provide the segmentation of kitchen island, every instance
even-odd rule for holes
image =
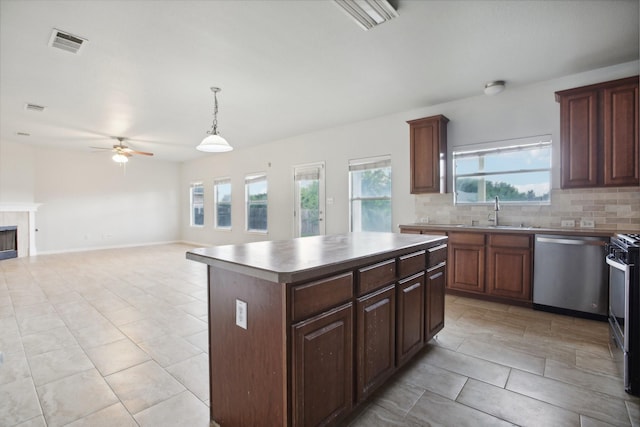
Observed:
[[[418,352],[444,325],[444,293],[447,255],[446,236],[367,233],[307,237],[283,241],[269,241],[195,249],[187,252],[187,259],[208,264],[210,402],[211,420],[222,426],[307,426],[339,424],[375,390]]]

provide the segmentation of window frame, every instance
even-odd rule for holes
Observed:
[[[392,177],[393,175],[391,155],[387,155],[349,160],[348,165],[348,179],[349,201],[349,228],[350,232],[354,232],[354,225],[355,221],[354,212],[354,202],[382,200],[389,202],[389,207],[390,223],[388,232],[393,232],[393,181]],[[372,196],[364,197],[362,196],[354,197],[353,180],[352,172],[362,170],[371,170],[385,168],[389,167],[389,175],[390,183],[388,196]],[[362,231],[362,218],[360,215],[360,226],[358,231]]]
[[[232,191],[232,183],[230,177],[221,177],[213,180],[213,191],[214,201],[213,205],[214,209],[214,229],[228,231],[232,230],[233,221],[232,210],[232,202],[233,198]],[[218,199],[218,185],[225,185],[228,184],[229,186],[229,203],[228,201],[229,209],[229,217],[230,226],[219,226],[219,219],[218,215],[220,202]]]
[[[268,178],[266,172],[258,172],[245,175],[244,184],[245,182],[245,231],[249,233],[266,234],[268,233]],[[253,204],[257,205],[260,204],[265,204],[265,212],[266,216],[265,221],[266,225],[265,229],[257,229],[249,227],[250,213],[250,206]],[[252,203],[250,200],[250,194],[249,189],[251,184],[254,184],[263,181],[265,182],[266,200],[262,203]]]
[[[190,226],[193,227],[201,228],[205,226],[205,216],[204,212],[205,208],[204,197],[205,197],[204,190],[204,185],[202,181],[194,182],[190,183],[189,194]],[[196,220],[194,194],[194,190],[197,188],[201,188],[201,196],[202,200],[200,205],[202,212],[202,224],[197,224],[195,220]]]
[[[458,189],[458,178],[474,178],[483,179],[488,176],[505,175],[523,175],[533,173],[546,173],[548,177],[548,200],[506,200],[500,199],[501,203],[516,205],[536,206],[541,205],[550,205],[551,201],[552,175],[552,141],[550,135],[538,136],[501,141],[494,143],[477,144],[472,147],[466,146],[460,146],[458,150],[452,152],[452,181],[454,205],[461,206],[476,206],[493,204],[494,200],[472,201],[459,200]],[[488,155],[510,154],[516,152],[522,151],[526,152],[541,149],[548,149],[549,162],[548,167],[538,167],[484,171],[480,165],[477,171],[470,173],[457,174],[457,160],[472,157],[478,157],[480,163],[480,159]],[[512,180],[505,183],[517,188]]]

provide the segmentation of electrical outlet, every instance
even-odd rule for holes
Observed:
[[[594,220],[586,219],[581,219],[580,223],[580,227],[585,228],[593,228],[595,227],[595,223]]]
[[[236,299],[236,325],[244,329],[247,329],[247,303],[243,301]]]
[[[575,227],[575,220],[562,220],[561,223],[561,227]]]

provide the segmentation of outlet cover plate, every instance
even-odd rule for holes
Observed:
[[[595,227],[595,223],[594,220],[586,219],[582,219],[580,222],[580,227],[583,228],[593,228]]]
[[[236,325],[246,330],[247,328],[247,303],[243,301],[236,299]]]
[[[561,223],[561,227],[575,227],[575,220],[562,220]]]

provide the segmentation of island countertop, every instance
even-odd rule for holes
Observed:
[[[418,250],[432,245],[447,238],[440,235],[417,235],[376,232],[358,232],[346,234],[305,237],[279,241],[265,241],[234,245],[215,246],[190,250],[186,255],[187,259],[204,263],[216,267],[279,283],[293,283],[335,272],[335,268],[348,269],[357,265],[365,258],[375,262],[377,256],[382,260],[413,249]]]

